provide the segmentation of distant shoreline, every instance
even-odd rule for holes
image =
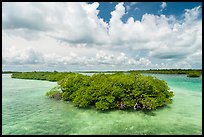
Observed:
[[[118,71],[85,71],[87,70],[83,71],[24,71],[27,72],[68,72],[83,73],[127,73],[134,72],[147,73],[162,74],[188,74],[190,72],[198,72],[202,74],[202,69],[150,69],[148,70],[134,70]],[[6,74],[11,73],[9,74],[16,73],[21,73],[21,71],[2,71],[2,74]]]

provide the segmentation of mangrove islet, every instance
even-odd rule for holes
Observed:
[[[98,110],[102,110],[119,109],[128,110],[132,109],[141,110],[152,110],[172,103],[173,91],[171,91],[166,82],[155,77],[149,76],[145,76],[141,74],[136,72],[126,73],[120,73],[108,74],[100,73],[89,76],[71,72],[20,72],[12,74],[12,78],[32,79],[53,81],[57,81],[58,85],[45,94],[52,98],[58,99],[66,101],[71,101],[75,106],[85,108],[90,106],[94,106]]]
[[[201,75],[201,73],[197,72],[191,72],[189,73],[188,73],[187,77],[200,77]]]

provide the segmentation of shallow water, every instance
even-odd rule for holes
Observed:
[[[175,96],[173,99],[173,103],[164,108],[146,114],[142,112],[136,111],[129,112],[120,110],[107,112],[100,112],[93,109],[79,109],[75,107],[70,103],[66,102],[53,100],[46,97],[45,94],[50,89],[56,85],[56,83],[52,82],[36,80],[30,80],[14,79],[10,78],[10,74],[2,74],[2,134],[76,134],[155,134],[202,134],[202,77],[198,78],[189,78],[184,75],[175,75],[153,74],[157,77],[166,81],[173,92],[174,90]]]

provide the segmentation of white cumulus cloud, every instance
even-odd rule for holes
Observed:
[[[3,3],[2,12],[2,33],[3,65],[12,65],[16,64],[21,65],[38,64],[44,67],[49,66],[56,66],[66,68],[70,65],[76,68],[85,68],[88,66],[93,69],[99,66],[105,66],[117,69],[122,66],[126,69],[139,68],[174,67],[197,67],[202,65],[202,19],[198,19],[201,14],[202,7],[198,6],[191,9],[185,9],[183,14],[182,19],[177,19],[175,15],[156,15],[147,13],[143,15],[141,20],[138,20],[133,17],[129,17],[125,23],[122,19],[129,7],[125,7],[123,2],[117,4],[114,10],[110,13],[111,17],[108,23],[99,17],[99,3],[95,2],[91,4],[85,3],[66,2],[60,3],[45,3],[41,2],[37,3],[32,2],[26,3],[13,3]],[[162,2],[160,9],[163,10],[167,7],[167,2]],[[138,3],[131,3],[127,6],[132,6]]]

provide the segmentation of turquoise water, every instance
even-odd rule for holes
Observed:
[[[11,134],[65,134],[152,134],[157,135],[168,134],[202,134],[202,77],[198,78],[189,78],[184,75],[175,75],[155,74],[153,75],[166,81],[173,92],[174,90],[175,96],[173,99],[173,104],[169,105],[163,109],[156,110],[151,113],[145,113],[137,111],[128,112],[119,110],[117,111],[103,112],[99,112],[93,109],[81,109],[74,107],[70,102],[57,101],[46,97],[45,93],[57,84],[54,82],[36,80],[30,80],[14,79],[10,78],[10,74],[2,74],[2,135]]]

